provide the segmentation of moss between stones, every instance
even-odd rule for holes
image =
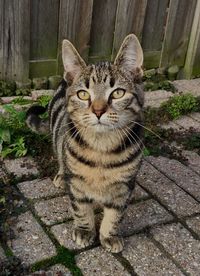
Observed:
[[[57,248],[57,254],[56,256],[49,259],[44,260],[36,263],[31,267],[31,271],[34,272],[43,269],[47,269],[47,268],[56,264],[61,264],[68,268],[72,273],[75,276],[81,276],[83,275],[80,269],[76,266],[75,259],[75,254],[74,254],[66,248],[62,246],[61,246]]]

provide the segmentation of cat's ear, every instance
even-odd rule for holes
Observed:
[[[127,71],[133,73],[135,78],[142,77],[143,73],[142,67],[143,61],[143,53],[142,48],[138,39],[134,34],[129,34],[124,40],[115,59],[114,63],[118,68],[124,70],[122,71]]]
[[[83,59],[82,59],[77,51],[70,41],[66,40],[63,40],[62,45],[62,57],[64,69],[64,79],[70,84],[72,83],[75,77],[76,76],[81,73],[81,72],[86,66],[86,65]]]

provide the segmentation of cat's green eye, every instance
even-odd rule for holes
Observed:
[[[125,93],[125,90],[121,89],[118,89],[114,91],[111,95],[113,99],[118,99],[123,97]]]
[[[87,92],[83,90],[81,90],[77,92],[77,95],[79,99],[84,100],[89,100],[90,98],[90,94]]]

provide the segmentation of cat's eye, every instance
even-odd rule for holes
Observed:
[[[89,100],[90,99],[90,95],[87,91],[81,90],[77,92],[77,95],[79,99],[84,100]]]
[[[118,89],[114,91],[114,93],[113,91],[111,95],[113,99],[118,99],[123,97],[125,93],[125,90],[121,89]]]

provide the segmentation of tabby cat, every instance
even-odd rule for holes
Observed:
[[[143,145],[142,110],[144,99],[144,94],[140,84],[142,73],[143,53],[139,42],[135,35],[130,34],[124,40],[113,64],[109,62],[100,62],[95,65],[86,65],[74,47],[68,40],[64,40],[62,46],[62,54],[64,69],[64,78],[48,107],[49,117],[48,126],[52,134],[53,147],[59,163],[59,170],[54,180],[55,187],[62,186],[66,181],[69,187],[74,220],[73,240],[81,247],[86,247],[92,243],[96,235],[93,203],[99,203],[103,208],[104,213],[99,232],[100,242],[105,249],[114,253],[122,251],[123,247],[123,240],[118,234],[118,227],[128,203],[135,185],[134,180],[141,161],[141,150]],[[46,123],[38,115],[44,112],[42,107],[32,106],[27,113],[27,124],[35,131],[45,132]]]

